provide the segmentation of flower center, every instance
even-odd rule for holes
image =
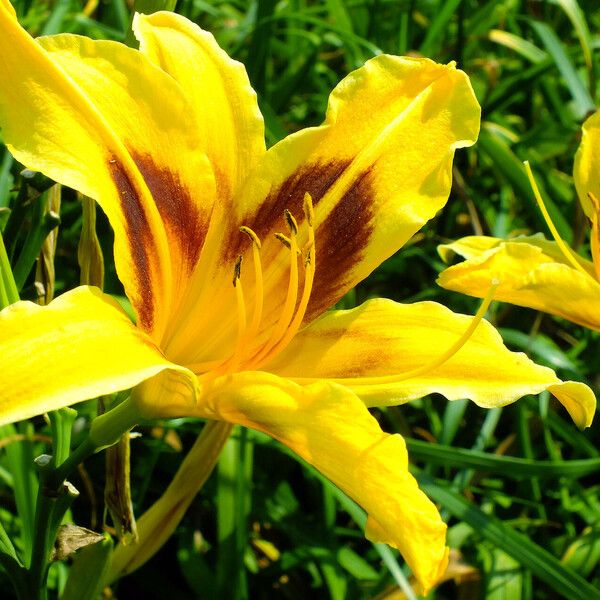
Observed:
[[[261,260],[261,242],[258,236],[250,227],[241,226],[239,231],[249,237],[252,247],[252,258],[254,269],[254,293],[252,314],[249,320],[242,273],[243,255],[239,255],[234,265],[232,281],[236,297],[238,330],[232,353],[225,359],[201,365],[194,365],[195,370],[201,368],[207,372],[202,378],[210,378],[241,370],[256,370],[286,348],[301,327],[309,302],[314,280],[316,261],[313,202],[310,194],[306,193],[304,197],[303,209],[305,217],[304,223],[307,228],[307,241],[302,248],[299,247],[298,236],[299,230],[297,221],[289,210],[284,210],[284,220],[288,230],[288,235],[276,232],[275,237],[289,250],[289,277],[286,297],[280,314],[269,335],[257,346],[255,341],[261,337],[261,327],[263,319],[264,293],[263,270]],[[304,274],[302,292],[298,301],[300,283],[299,258],[303,258]]]

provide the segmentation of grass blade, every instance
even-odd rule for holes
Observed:
[[[496,518],[483,512],[460,495],[426,475],[417,476],[422,489],[435,501],[439,503],[455,517],[467,523],[483,537],[512,557],[551,587],[555,594],[573,600],[585,600],[600,599],[600,591],[570,569],[565,567],[554,556],[522,534],[516,532]]]
[[[565,51],[557,35],[547,24],[537,21],[531,21],[532,27],[542,41],[548,52],[552,57],[558,69],[565,81],[567,87],[575,103],[575,107],[579,118],[581,119],[590,112],[594,110],[594,103],[587,89],[581,80],[571,60]]]
[[[545,461],[496,455],[484,452],[421,441],[407,438],[406,442],[411,459],[416,459],[451,468],[463,468],[496,473],[512,479],[526,479],[531,477],[546,478],[556,478],[563,477],[575,479],[600,471],[600,458],[560,461]]]

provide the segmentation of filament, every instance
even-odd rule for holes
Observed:
[[[242,226],[239,230],[249,236],[252,242],[253,258],[255,281],[254,307],[252,321],[248,331],[247,339],[253,339],[256,335],[258,331],[262,317],[262,313],[264,302],[264,293],[263,282],[262,265],[260,256],[261,242],[255,232],[248,227]]]
[[[316,260],[315,237],[313,222],[314,220],[314,212],[311,195],[306,193],[304,199],[304,211],[308,228],[307,255],[305,261],[305,273],[303,291],[299,305],[295,315],[284,336],[263,360],[265,362],[269,357],[277,352],[281,352],[289,343],[297,333],[303,321],[308,305],[313,285],[316,267]]]
[[[536,182],[533,175],[529,162],[525,160],[524,166],[537,203],[541,211],[547,225],[564,256],[571,265],[578,271],[589,277],[593,278],[587,270],[583,268],[579,262],[574,256],[573,252],[564,241],[561,237],[552,220],[547,210]]]
[[[278,343],[289,326],[294,314],[294,310],[297,301],[299,277],[298,270],[298,265],[297,224],[290,212],[286,210],[284,214],[286,222],[290,231],[289,245],[290,255],[290,272],[287,291],[286,298],[282,312],[271,335],[266,343],[251,361],[249,368],[263,361],[266,356],[270,355],[271,351]]]
[[[330,379],[333,381],[347,385],[373,385],[391,383],[395,383],[418,377],[431,371],[441,366],[454,356],[467,342],[472,336],[481,321],[485,315],[494,297],[495,292],[500,282],[497,280],[493,280],[491,285],[477,312],[472,319],[468,327],[454,344],[440,355],[428,363],[422,366],[406,372],[394,375],[384,376]]]
[[[600,204],[595,195],[588,191],[588,197],[594,209],[594,213],[591,219],[592,229],[590,238],[590,242],[593,264],[597,279],[600,280],[600,239],[599,222],[598,224],[600,209]]]

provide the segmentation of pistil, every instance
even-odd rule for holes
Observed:
[[[592,257],[596,277],[600,282],[600,236],[599,225],[600,203],[597,197],[589,191],[588,193],[588,197],[592,205],[594,212],[591,218],[591,225],[592,229],[590,238],[590,242]]]
[[[591,278],[595,281],[594,277],[581,265],[576,256],[561,237],[552,220],[545,205],[528,161],[524,162],[527,175],[536,200],[548,227],[561,251],[568,262],[578,271],[586,276]]]

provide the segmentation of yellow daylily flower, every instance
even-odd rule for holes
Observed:
[[[434,585],[446,568],[445,525],[410,473],[403,438],[383,432],[367,407],[402,403],[437,391],[452,399],[468,397],[484,407],[503,406],[525,394],[551,390],[579,424],[586,425],[595,406],[594,395],[584,384],[560,381],[552,371],[506,349],[494,328],[484,320],[458,352],[450,351],[474,320],[431,302],[406,305],[375,299],[353,310],[324,312],[399,248],[447,202],[454,150],[473,144],[478,134],[480,109],[464,72],[424,59],[378,56],[345,78],[331,94],[324,124],[295,133],[266,151],[261,114],[243,66],[228,57],[209,34],[177,14],[136,15],[134,26],[141,50],[68,34],[32,40],[18,24],[8,0],[0,0],[0,127],[11,152],[23,164],[98,201],[114,227],[116,268],[138,318],[134,326],[112,298],[85,285],[62,295],[45,308],[22,301],[0,312],[0,349],[5,375],[0,381],[0,423],[21,419],[86,399],[133,387],[131,399],[116,409],[131,419],[194,416],[244,425],[270,434],[311,463],[368,511],[367,537],[398,547],[425,590]]]
[[[600,209],[600,111],[587,119],[583,126],[582,141],[575,157],[574,180],[581,205],[591,224],[590,244],[592,260],[581,257],[562,240],[551,221],[535,183],[534,191],[555,241],[546,240],[542,234],[518,237],[508,240],[483,236],[470,236],[438,248],[442,258],[447,262],[456,254],[467,260],[448,268],[439,275],[438,283],[443,287],[478,297],[484,295],[491,279],[498,279],[500,283],[494,295],[497,299],[556,315],[594,330],[600,331],[600,231],[599,227]]]

